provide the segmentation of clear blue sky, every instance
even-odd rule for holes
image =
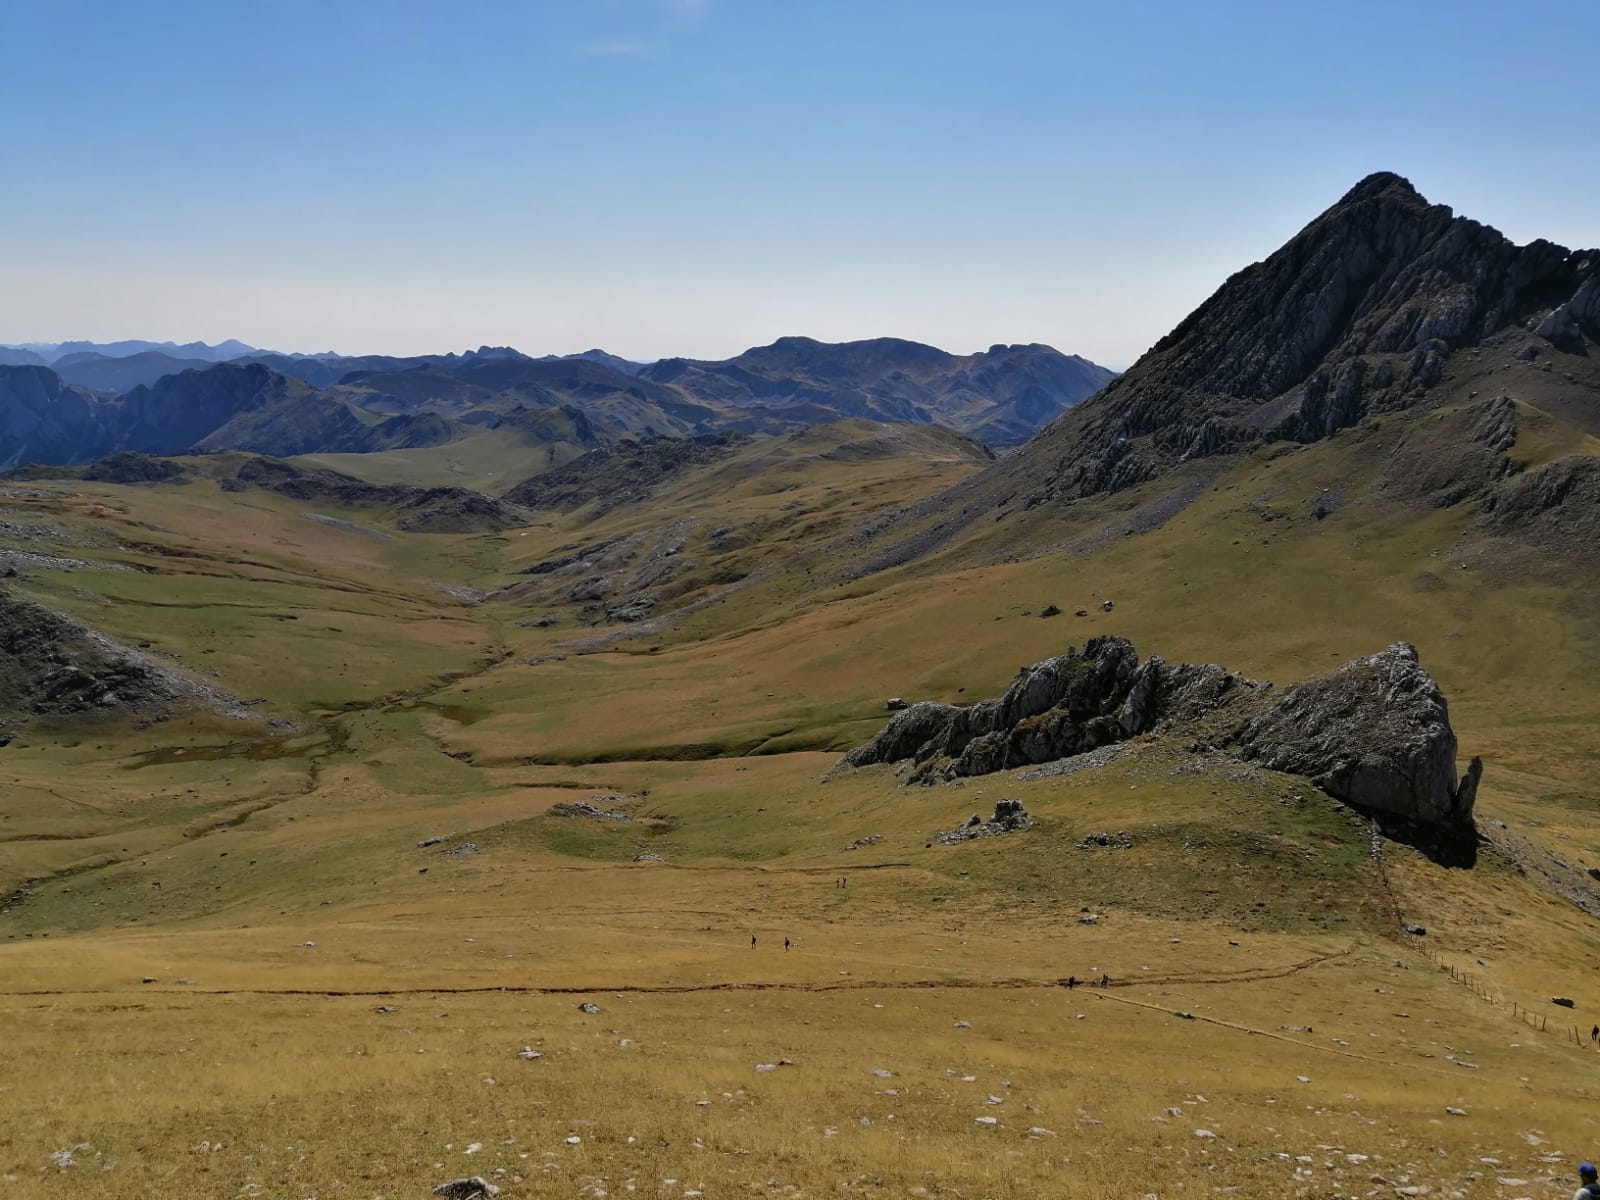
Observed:
[[[282,349],[408,352],[508,343],[534,353],[600,346],[630,356],[721,356],[790,332],[834,340],[892,333],[966,351],[998,341],[1042,341],[1123,367],[1239,267],[1266,254],[1371,170],[1401,171],[1428,196],[1524,241],[1541,235],[1571,246],[1600,244],[1600,13],[1592,0],[1430,2],[938,0],[0,0],[0,231],[0,341],[135,337],[247,341]]]

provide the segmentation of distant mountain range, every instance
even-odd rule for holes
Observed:
[[[438,445],[491,428],[528,445],[558,444],[575,452],[633,437],[683,437],[721,432],[778,433],[846,418],[949,426],[994,447],[1013,446],[1114,379],[1115,372],[1042,345],[1000,345],[966,357],[896,338],[832,344],[792,336],[724,361],[670,359],[644,365],[594,349],[577,355],[534,358],[507,347],[483,347],[467,353],[405,357],[279,354],[231,342],[218,346],[124,342],[82,350],[83,342],[0,350],[0,465],[85,463],[124,449],[160,454],[237,449],[278,456],[330,452],[361,452]],[[225,363],[204,356],[231,354]]]

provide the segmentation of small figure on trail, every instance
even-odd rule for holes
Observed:
[[[757,944],[757,939],[756,935],[752,935],[750,945],[751,943],[751,948],[756,948]]]
[[[1580,1165],[1579,1170],[1580,1181],[1582,1186],[1575,1192],[1573,1200],[1600,1200],[1600,1174],[1594,1164],[1586,1162]]]
[[[1591,1034],[1591,1039],[1592,1043],[1600,1044],[1600,1024],[1596,1024],[1592,1029]]]
[[[791,941],[789,937],[785,937],[784,942],[784,948],[786,952],[790,950],[791,946]]]
[[[1069,990],[1075,989],[1078,982],[1075,976],[1069,976],[1067,982]]]
[[[847,883],[846,877],[842,876],[837,879],[837,887],[841,889],[846,889]]]
[[[1109,987],[1109,974],[1105,974],[1103,973],[1100,986],[1104,989]]]

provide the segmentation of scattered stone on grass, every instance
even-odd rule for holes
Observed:
[[[1134,839],[1127,833],[1119,831],[1114,833],[1102,832],[1094,832],[1087,835],[1076,844],[1077,849],[1086,850],[1101,848],[1111,848],[1128,849],[1133,847]]]
[[[433,1194],[446,1200],[484,1200],[499,1194],[500,1188],[479,1176],[473,1176],[454,1180],[433,1188]]]
[[[1000,836],[1032,828],[1034,823],[1020,800],[1004,799],[996,802],[993,818],[986,822],[976,814],[960,827],[937,834],[935,839],[939,844],[948,845],[976,839]]]
[[[559,817],[592,819],[598,821],[627,823],[633,818],[625,812],[602,807],[591,800],[556,803],[549,810],[550,815]]]

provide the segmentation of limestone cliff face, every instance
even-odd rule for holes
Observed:
[[[1141,662],[1132,644],[1121,637],[1098,637],[1064,655],[1022,669],[1003,696],[965,707],[922,702],[897,713],[875,737],[845,756],[847,767],[912,761],[911,782],[932,783],[1058,760],[1164,727],[1271,768],[1304,776],[1331,795],[1357,807],[1437,825],[1469,825],[1481,763],[1461,781],[1456,778],[1457,739],[1449,723],[1446,699],[1409,644],[1396,644],[1320,678],[1280,691],[1213,665],[1168,664],[1156,656]]]

